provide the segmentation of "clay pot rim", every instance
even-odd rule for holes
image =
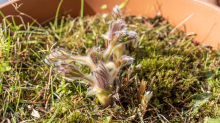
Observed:
[[[178,28],[187,33],[194,32],[197,34],[193,40],[202,44],[213,47],[213,49],[218,49],[218,45],[220,42],[220,36],[218,36],[218,32],[220,32],[220,7],[204,2],[197,0],[138,0],[130,0],[126,7],[127,13],[131,15],[142,16],[147,16],[152,18],[156,16],[160,12],[163,17],[173,26],[177,26],[178,25],[191,14],[194,13],[192,17],[191,17]],[[13,0],[0,5],[0,10],[6,15],[16,15],[20,14],[16,12],[11,4],[12,3],[18,3],[18,5],[23,2],[23,5],[18,9],[22,11],[20,12],[26,13],[34,18],[39,22],[42,22],[46,20],[55,16],[56,11],[59,1],[45,0]],[[103,4],[107,4],[108,8],[110,9],[117,4],[124,2],[124,0],[85,0],[84,9],[84,14],[93,15],[97,13],[104,13],[109,11],[107,10],[101,10],[100,8]],[[61,6],[60,14],[69,14],[74,17],[79,16],[80,6],[80,0],[64,0]],[[29,21],[34,21],[29,18],[24,17],[24,21],[28,22]],[[40,6],[42,7],[35,7]]]

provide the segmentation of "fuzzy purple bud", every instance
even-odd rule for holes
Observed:
[[[122,14],[120,9],[117,4],[113,9],[112,14],[112,18],[116,20],[117,19],[122,17]]]
[[[64,49],[60,48],[55,48],[57,49],[52,50],[51,54],[48,55],[45,60],[45,63],[49,65],[51,63],[53,65],[57,65],[57,62],[61,60],[62,61],[68,62],[69,63],[73,61],[80,62],[80,63],[88,65],[91,69],[94,69],[96,64],[97,64],[98,60],[102,59],[101,58],[101,54],[100,53],[96,51],[96,49],[91,50],[91,51],[88,56],[74,56],[69,53],[69,52]]]
[[[45,60],[45,63],[49,65],[49,62],[53,64],[54,64],[59,61],[62,60],[66,60],[70,59],[71,55],[64,49],[60,48],[55,48],[57,49],[54,49],[50,52],[52,53],[48,55]]]
[[[127,41],[131,41],[139,38],[137,33],[133,31],[117,31],[113,34],[115,34],[113,41],[114,42],[122,43]]]
[[[121,68],[127,65],[129,65],[133,63],[135,59],[129,56],[125,55],[123,55],[118,61],[114,60],[114,61],[116,68]]]
[[[74,66],[74,65],[66,63],[67,62],[62,61],[58,61],[57,63],[58,67],[54,69],[58,72],[58,74],[64,75],[63,76],[71,79],[78,78],[83,78],[84,76],[85,75]]]
[[[106,70],[106,68],[100,61],[100,64],[97,68],[93,70],[93,75],[96,81],[96,85],[100,88],[104,90],[109,90],[111,82],[111,77],[109,72],[107,68]]]
[[[92,62],[93,62],[96,66],[101,59],[102,57],[102,54],[95,48],[93,48],[90,52],[89,50],[89,55],[88,55]]]
[[[93,77],[92,77],[94,81],[93,85],[92,86],[89,90],[87,94],[88,95],[95,95],[99,94],[104,95],[102,94],[107,95],[109,95],[111,91],[112,87],[111,88],[112,80],[109,70],[103,65],[104,64],[100,62],[100,63],[97,68],[93,70]]]
[[[111,21],[111,24],[110,22],[108,33],[107,31],[106,35],[102,35],[104,38],[111,41],[113,38],[114,33],[118,31],[126,31],[127,29],[124,21],[120,19],[116,21],[115,20]]]

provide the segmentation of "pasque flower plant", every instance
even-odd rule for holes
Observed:
[[[91,96],[92,95],[96,95],[101,105],[105,107],[111,104],[111,93],[113,86],[114,80],[117,74],[122,67],[132,64],[134,60],[131,56],[123,55],[124,51],[124,45],[129,42],[137,40],[138,36],[136,32],[127,30],[126,24],[124,20],[122,20],[122,14],[117,4],[113,9],[112,15],[112,19],[110,23],[109,28],[106,34],[101,36],[109,43],[106,50],[102,51],[98,48],[94,47],[89,51],[87,56],[73,56],[67,51],[61,48],[57,48],[52,50],[50,54],[45,58],[45,62],[49,65],[52,65],[55,71],[63,77],[70,79],[83,79],[87,81],[91,86],[88,91],[87,95]],[[80,71],[77,67],[72,64],[74,62],[79,62],[89,66],[91,71],[92,75],[85,74]]]

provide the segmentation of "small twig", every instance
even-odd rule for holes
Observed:
[[[1,123],[3,123],[8,119],[4,118]]]
[[[161,112],[155,107],[149,103],[147,104],[153,108],[153,109],[159,113]]]
[[[52,109],[46,113],[42,116],[40,118],[46,117],[45,116],[53,111],[54,111],[55,108]]]
[[[93,114],[104,112],[104,111],[109,109],[111,106],[109,105],[108,107],[99,112],[94,113],[91,115],[95,115]]]
[[[36,19],[35,19],[28,15],[18,10],[18,9],[22,4],[17,5],[17,3],[14,3],[16,4],[11,3],[12,5],[15,9],[20,15],[23,15],[31,19],[39,25],[39,27],[41,27],[44,31],[45,29],[40,25],[41,24],[37,22]]]
[[[48,106],[48,103],[51,97],[51,94],[50,94],[46,102],[45,106],[45,110],[47,110]]]
[[[122,104],[120,100],[118,100],[119,103],[123,110],[126,111]]]
[[[23,19],[20,15],[9,15],[5,16],[5,18],[3,20],[6,25],[6,19],[10,17],[19,17],[26,31],[26,29],[27,29]]]
[[[179,67],[182,62],[192,53],[190,51],[181,61],[176,67]],[[179,70],[180,70],[180,69],[179,68]]]
[[[24,100],[20,100],[21,104],[22,103],[35,104],[44,104],[46,102],[42,101],[44,102],[37,102]]]
[[[147,90],[147,91],[151,91],[155,80],[156,78],[156,76],[154,76]]]
[[[181,26],[188,20],[189,20],[190,16],[191,18],[194,13],[191,14],[185,19],[180,23],[173,29],[171,30],[170,34],[172,34],[177,28]]]
[[[159,115],[162,117],[164,118],[162,119],[164,119],[169,123],[171,123],[165,118],[167,117],[162,116],[164,115],[158,114]]]
[[[44,97],[43,99],[46,100],[46,93],[49,88],[48,88],[51,82],[51,77],[52,71],[52,67],[50,67],[49,77],[49,81],[47,85],[46,86],[48,87],[45,88]]]
[[[121,88],[121,86],[120,85],[122,84],[119,83],[119,79],[117,78],[115,79],[116,89],[116,93],[119,93]]]
[[[183,121],[183,118],[179,111],[171,104],[170,103],[165,100],[163,100],[167,103],[169,104],[167,105],[170,105],[177,113],[182,119]]]
[[[122,93],[132,82],[133,84],[133,81],[132,81],[135,77],[136,76],[132,77],[129,81],[127,81],[121,90]]]

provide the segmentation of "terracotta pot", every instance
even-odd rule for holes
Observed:
[[[169,21],[171,25],[176,26],[181,29],[187,33],[195,32],[197,34],[193,40],[200,43],[205,46],[207,45],[213,47],[213,49],[218,49],[218,45],[220,42],[220,11],[219,7],[199,0],[130,0],[127,5],[125,9],[126,9],[127,14],[131,15],[142,16],[154,17],[159,14]],[[0,9],[5,15],[19,15],[19,14],[10,3],[17,3],[17,5],[23,3],[18,10],[30,16],[35,19],[42,24],[46,22],[51,21],[54,19],[58,5],[61,0],[16,0],[0,5]],[[84,5],[84,15],[93,15],[97,13],[108,12],[117,4],[121,4],[125,0],[85,0]],[[81,0],[64,0],[59,11],[59,15],[65,15],[69,14],[74,17],[78,16],[80,12]],[[33,20],[23,15],[21,15],[26,23],[29,22],[31,23]],[[108,9],[102,11],[100,8],[103,4],[107,4]],[[21,23],[20,19],[17,16],[16,21],[17,23]]]
[[[198,0],[201,1],[206,2],[219,6],[219,0]]]

